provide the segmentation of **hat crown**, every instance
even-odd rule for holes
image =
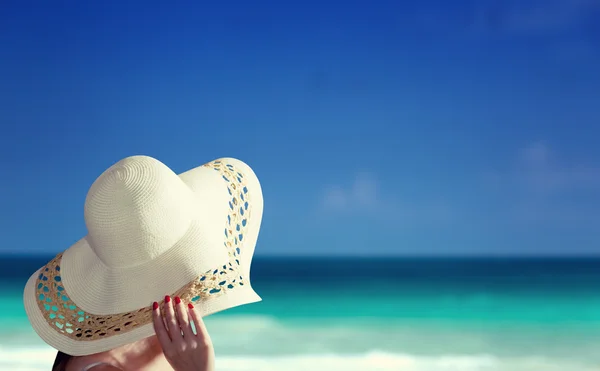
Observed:
[[[93,184],[87,194],[84,211],[85,221],[88,231],[88,243],[98,257],[106,266],[116,268],[132,267],[149,261],[171,248],[187,231],[192,221],[192,209],[195,205],[192,191],[173,171],[161,162],[148,156],[132,156],[119,161],[101,174]]]

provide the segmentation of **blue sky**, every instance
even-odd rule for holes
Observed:
[[[57,253],[84,235],[83,204],[88,187],[104,169],[125,156],[144,154],[156,157],[179,173],[223,155],[237,157],[252,165],[262,181],[266,209],[257,254],[445,255],[460,254],[597,254],[600,250],[600,80],[600,2],[592,0],[549,1],[424,1],[416,2],[393,1],[303,2],[174,2],[155,6],[134,2],[95,4],[62,1],[44,2],[4,1],[0,6],[0,161],[3,175],[0,182],[1,252]]]

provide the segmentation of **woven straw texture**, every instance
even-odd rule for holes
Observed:
[[[82,310],[70,299],[69,294],[61,283],[61,264],[62,252],[41,269],[35,284],[38,308],[49,325],[61,335],[79,341],[93,341],[125,333],[152,322],[152,304],[134,311],[104,315],[97,315]],[[242,252],[244,236],[250,225],[252,209],[251,194],[246,186],[243,172],[232,164],[218,159],[205,165],[220,173],[230,196],[228,206],[229,212],[224,223],[223,246],[215,246],[210,248],[226,248],[229,255],[228,263],[205,272],[170,296],[179,296],[185,302],[196,302],[213,297],[217,297],[239,286],[244,286],[246,279],[243,275],[246,270],[240,266],[239,256]]]

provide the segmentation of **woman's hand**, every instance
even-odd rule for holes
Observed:
[[[186,306],[179,298],[175,297],[174,304],[167,295],[162,311],[157,302],[153,304],[153,318],[154,328],[166,358],[175,371],[214,371],[215,356],[211,340],[201,316],[191,303]],[[196,325],[196,335],[192,331],[191,320]],[[162,315],[164,311],[164,322]]]

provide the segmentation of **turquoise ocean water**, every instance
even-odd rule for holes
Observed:
[[[218,371],[293,371],[297,370],[382,371],[600,371],[600,259],[332,259],[278,259],[257,257],[252,269],[252,282],[263,301],[207,317],[206,322],[215,344]],[[0,320],[0,370],[49,370],[55,352],[41,341],[29,327],[21,303],[21,290],[29,274],[52,258],[24,258],[4,257],[0,280],[5,291],[4,306]]]

